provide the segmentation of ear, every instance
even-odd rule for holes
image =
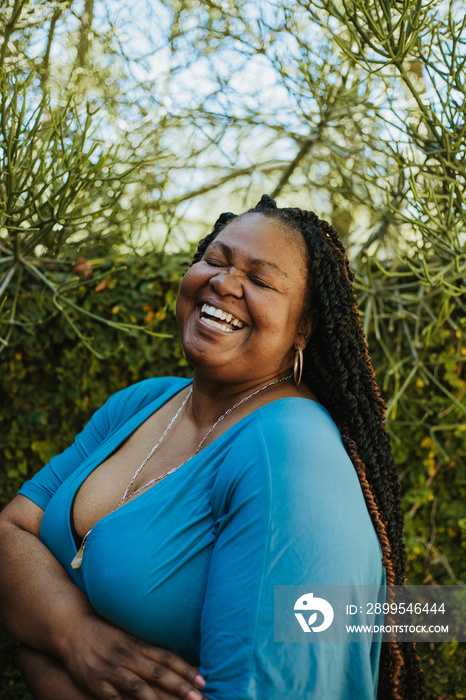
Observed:
[[[298,327],[298,332],[296,341],[296,345],[304,349],[306,346],[314,330],[317,323],[317,310],[314,309],[309,312],[303,315],[303,316]]]

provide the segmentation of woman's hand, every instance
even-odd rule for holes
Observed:
[[[121,630],[94,614],[81,614],[70,621],[69,633],[63,645],[61,657],[65,666],[71,677],[85,691],[100,700],[119,700],[125,698],[137,700],[204,700],[204,696],[198,690],[206,684],[197,669],[184,661],[172,652],[155,647]]]
[[[26,646],[21,645],[19,650],[18,661],[22,674],[30,690],[34,696],[35,700],[93,700],[96,696],[85,691],[78,687],[60,661],[54,657]],[[178,700],[180,696],[154,688],[155,696],[161,700]],[[120,697],[124,700],[130,700],[135,695],[120,694],[116,696],[112,693],[109,697]]]

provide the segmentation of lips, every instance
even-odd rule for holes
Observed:
[[[212,327],[225,332],[233,332],[242,329],[245,324],[239,319],[232,314],[210,304],[204,303],[200,310],[200,317],[206,324]]]

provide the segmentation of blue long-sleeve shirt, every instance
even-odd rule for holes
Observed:
[[[263,406],[236,423],[175,472],[95,524],[88,539],[81,569],[69,566],[77,550],[71,527],[72,504],[77,491],[88,475],[165,402],[189,383],[187,379],[164,378],[143,381],[110,397],[72,444],[19,490],[44,510],[40,536],[78,587],[84,591],[97,612],[120,627],[160,647],[168,648],[197,666],[208,681],[203,694],[215,700],[373,700],[376,696],[380,641],[312,644],[274,641],[274,585],[327,585],[331,584],[380,585],[384,579],[380,546],[363,498],[359,482],[335,424],[321,404],[302,398],[284,398]]]

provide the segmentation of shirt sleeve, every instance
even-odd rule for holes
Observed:
[[[201,622],[201,672],[208,681],[203,694],[215,700],[349,700],[356,697],[360,700],[374,700],[376,695],[379,650],[369,643],[334,643],[274,642],[274,585],[381,584],[383,577],[380,546],[368,514],[356,474],[343,446],[339,431],[321,406],[311,407],[312,431],[303,419],[302,410],[282,411],[283,402],[276,402],[258,411],[259,417],[239,442],[235,441],[219,472],[212,497],[216,534]]]

